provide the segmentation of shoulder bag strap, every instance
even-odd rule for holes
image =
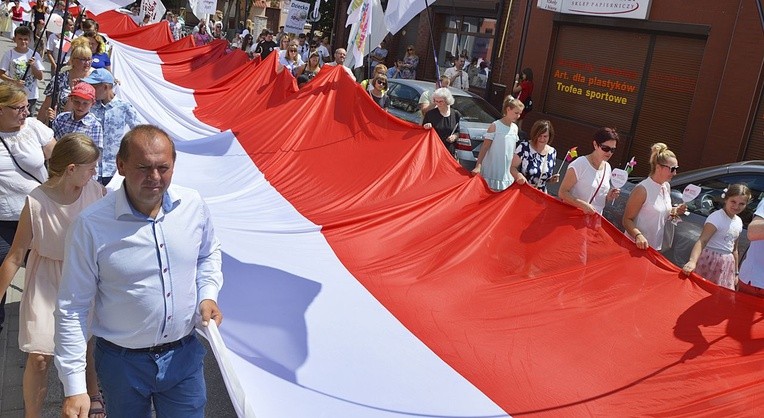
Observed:
[[[4,139],[0,135],[0,142],[2,142],[10,157],[14,164],[24,173],[29,176],[40,184],[42,184],[42,183],[37,177],[30,173],[20,166],[20,165],[15,158]]]
[[[593,204],[591,203],[595,200],[596,196],[602,185],[604,180],[604,178],[606,175],[606,169],[603,170],[603,175],[597,188],[589,201],[589,204]]]

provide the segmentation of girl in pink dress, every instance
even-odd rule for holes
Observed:
[[[722,197],[724,206],[707,217],[701,235],[692,250],[689,261],[683,266],[683,272],[688,275],[694,271],[699,275],[710,281],[728,289],[736,290],[739,263],[738,246],[738,238],[743,229],[743,222],[738,215],[746,208],[752,196],[750,189],[744,184],[733,184],[727,188]]]
[[[21,266],[28,250],[29,254],[26,263],[24,290],[20,307],[19,348],[28,354],[23,380],[23,393],[26,417],[40,416],[42,405],[47,393],[47,376],[51,365],[54,348],[54,313],[61,278],[65,236],[70,225],[83,209],[104,195],[104,188],[92,178],[95,174],[100,152],[89,136],[79,133],[63,135],[54,148],[49,161],[49,179],[33,190],[27,198],[19,219],[18,228],[8,255],[0,268],[0,291],[4,292]],[[92,368],[92,361],[88,361],[88,392],[101,403],[95,372]],[[92,414],[104,416],[101,404],[101,412],[91,409]]]

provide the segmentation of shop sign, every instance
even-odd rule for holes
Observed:
[[[639,19],[644,20],[648,18],[651,0],[538,0],[537,7],[546,10],[562,13],[622,18]]]

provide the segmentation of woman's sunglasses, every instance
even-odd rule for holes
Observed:
[[[377,83],[377,84],[382,86],[385,87],[387,86],[387,83],[384,81],[379,80],[375,82]]]
[[[602,151],[606,153],[611,153],[615,152],[616,148],[617,147],[612,147],[605,145],[601,145],[599,146]]]
[[[659,165],[660,165],[669,169],[672,173],[676,173],[678,171],[679,167],[680,166],[671,166],[659,163]]]

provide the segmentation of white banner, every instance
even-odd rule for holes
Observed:
[[[345,61],[345,66],[352,68],[356,68],[363,65],[363,57],[379,45],[388,33],[383,17],[384,13],[379,0],[372,0],[367,23],[370,27],[370,31],[364,40],[364,46],[362,50],[355,49],[353,36],[350,37],[347,49],[348,55]],[[356,27],[361,25],[361,20],[358,11],[363,0],[358,0],[351,3],[348,9],[349,18],[346,23],[355,25],[351,29],[351,33],[355,33]]]
[[[149,23],[155,23],[160,21],[164,15],[166,11],[165,7],[161,0],[143,0],[141,4],[139,16],[142,22],[144,16],[149,15],[150,17]]]
[[[89,11],[96,15],[108,11],[117,9],[125,6],[133,2],[133,0],[80,0],[79,3]]]
[[[644,20],[648,18],[650,8],[651,4],[651,0],[615,0],[599,1],[577,0],[538,0],[537,7],[542,9],[561,13],[623,18],[640,19]]]
[[[431,5],[437,0],[390,0],[385,13],[385,20],[386,26],[390,33],[395,34],[417,15]]]
[[[304,28],[311,6],[310,4],[302,1],[292,0],[289,9],[289,13],[285,25],[285,32],[288,33],[299,34],[304,32]]]
[[[215,13],[217,5],[217,0],[189,0],[189,4],[192,12],[197,18],[202,19],[202,18],[206,19],[211,15]]]

